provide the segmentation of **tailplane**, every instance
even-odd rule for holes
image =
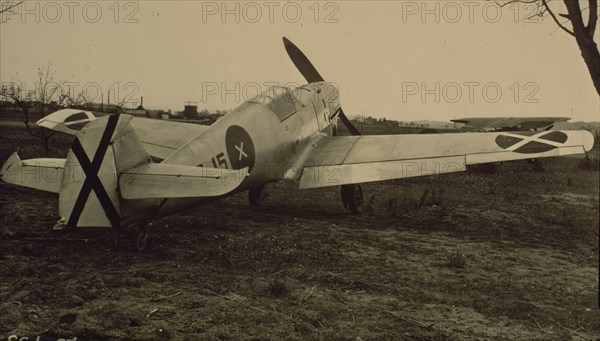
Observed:
[[[22,161],[15,151],[11,156],[4,164],[0,172],[0,178],[5,182],[17,185],[55,193],[60,193],[60,185],[64,169],[65,159],[43,158],[26,160]]]
[[[61,218],[68,227],[100,226],[118,228],[136,221],[150,219],[157,212],[162,200],[169,198],[196,197],[212,197],[224,195],[234,190],[244,179],[247,174],[247,169],[233,171],[218,169],[154,163],[130,123],[133,117],[128,115],[112,115],[94,120],[84,127],[78,134],[66,159],[65,172],[61,186],[59,209]]]
[[[88,122],[76,135],[66,159],[43,159],[21,160],[15,152],[2,167],[1,177],[5,182],[55,193],[59,193],[59,224],[68,227],[106,227],[119,228],[135,222],[149,219],[153,217],[164,199],[173,198],[213,197],[224,195],[234,190],[246,178],[248,169],[232,170],[154,163],[130,123],[133,117],[129,115],[108,115]]]

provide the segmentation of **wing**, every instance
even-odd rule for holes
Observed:
[[[134,117],[130,123],[149,154],[156,159],[163,160],[189,140],[206,130],[209,127],[203,125],[137,117]],[[73,109],[64,109],[53,113],[39,120],[37,125],[53,130],[69,134],[74,135],[88,123],[99,117],[88,111]]]
[[[311,142],[300,155],[306,156],[293,160],[293,165],[284,177],[288,179],[296,179],[300,176],[300,188],[311,188],[333,186],[429,175],[465,171],[467,165],[483,163],[558,156],[584,153],[592,148],[594,140],[592,134],[586,131],[546,131],[542,132],[467,133],[420,135],[357,136],[323,137]]]
[[[492,117],[490,118],[465,118],[450,120],[453,122],[466,124],[468,126],[478,129],[499,129],[503,128],[507,129],[512,128],[522,130],[528,130],[547,127],[555,123],[569,120],[569,117]]]

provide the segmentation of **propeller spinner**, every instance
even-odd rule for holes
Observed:
[[[283,37],[284,46],[291,60],[300,72],[309,83],[325,81],[319,73],[314,66],[302,51],[286,37]],[[357,128],[352,124],[345,114],[342,108],[340,107],[339,117],[343,123],[345,125],[352,135],[361,135]]]

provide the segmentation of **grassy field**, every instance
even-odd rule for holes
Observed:
[[[91,229],[62,234],[51,230],[57,217],[58,196],[1,183],[0,290],[0,337],[15,335],[51,339],[76,337],[80,340],[128,339],[139,340],[170,339],[245,340],[396,340],[531,339],[554,340],[600,338],[600,312],[598,308],[599,172],[579,169],[580,158],[544,159],[545,171],[536,171],[526,162],[504,163],[495,174],[467,173],[366,184],[363,188],[367,204],[363,216],[348,216],[341,206],[338,188],[298,191],[294,183],[274,183],[263,207],[249,207],[244,194],[153,222],[147,251],[140,254],[130,251],[129,242],[113,231]],[[0,127],[0,158],[2,162],[16,149],[24,159],[45,156],[35,140],[18,127]],[[71,138],[57,135],[52,139],[52,157],[64,157]]]

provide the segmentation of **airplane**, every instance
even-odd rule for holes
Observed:
[[[555,123],[571,120],[569,117],[488,117],[476,117],[474,118],[463,118],[450,120],[451,122],[462,123],[471,128],[479,130],[510,131],[529,131],[548,130],[552,129]]]
[[[101,227],[127,231],[136,250],[141,251],[146,247],[148,221],[202,205],[247,190],[250,205],[259,205],[267,184],[279,181],[296,181],[300,189],[340,186],[342,206],[352,214],[359,214],[363,203],[361,183],[465,171],[467,165],[585,153],[592,148],[595,138],[587,131],[499,132],[461,134],[430,134],[364,136],[353,126],[340,105],[338,89],[333,84],[326,81],[300,49],[284,36],[284,46],[293,63],[308,83],[293,89],[274,85],[256,97],[243,103],[210,126],[135,117],[124,114],[98,117],[84,110],[62,109],[43,118],[36,123],[43,127],[76,136],[65,159],[39,159],[21,160],[16,152],[4,163],[0,176],[7,183],[58,193],[60,219],[54,228],[70,230],[78,228]],[[338,119],[349,129],[351,136],[336,136]]]

